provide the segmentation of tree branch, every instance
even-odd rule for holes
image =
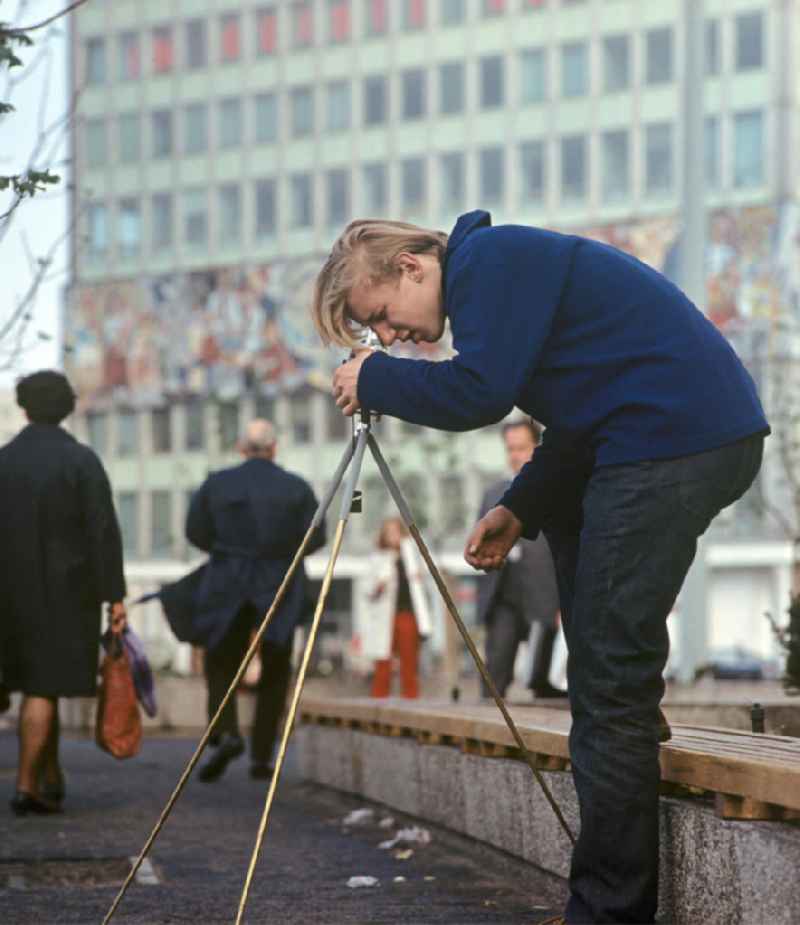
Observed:
[[[8,35],[13,36],[38,30],[65,16],[77,8],[85,4],[88,0],[76,0],[59,12],[42,21],[26,27],[17,27],[6,30]]]
[[[0,345],[9,334],[13,334],[16,342],[7,359],[0,363],[0,371],[10,369],[21,351],[21,341],[29,320],[26,316],[32,312],[39,289],[50,269],[56,252],[74,231],[85,210],[85,205],[76,210],[68,226],[53,242],[44,257],[40,258],[36,261],[38,265],[28,288],[19,301],[10,316],[0,327]]]

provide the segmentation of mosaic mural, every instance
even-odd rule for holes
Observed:
[[[314,258],[247,267],[226,268],[77,287],[70,295],[65,361],[84,407],[123,402],[142,406],[182,397],[212,395],[225,399],[248,390],[274,392],[308,384],[327,389],[331,373],[343,353],[322,348],[308,316],[313,280],[321,262]],[[770,207],[719,210],[710,215],[707,257],[709,317],[724,331],[734,334],[755,319],[768,324],[788,310],[800,316],[800,223],[796,204],[780,210]],[[582,233],[622,248],[674,278],[680,244],[680,230],[676,218],[664,218],[584,228]],[[441,359],[450,348],[446,344],[398,347],[399,354]]]
[[[706,257],[707,296],[706,311],[710,319],[723,331],[732,331],[755,319],[773,322],[784,312],[800,313],[800,224],[797,205],[792,203],[780,209],[770,206],[715,210],[709,217]],[[668,217],[658,219],[586,228],[582,233],[629,252],[675,279],[677,275],[680,243],[680,227],[677,219]]]

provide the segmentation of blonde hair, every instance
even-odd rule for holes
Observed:
[[[323,343],[351,347],[359,340],[347,313],[349,296],[354,286],[364,277],[371,284],[379,283],[397,276],[401,272],[396,263],[397,256],[405,251],[413,254],[434,253],[441,261],[449,238],[444,232],[430,230],[408,223],[378,219],[359,219],[351,222],[337,239],[315,282],[312,309],[312,318]]]

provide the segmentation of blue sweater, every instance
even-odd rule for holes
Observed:
[[[444,308],[451,325],[456,357],[440,362],[399,359],[377,352],[361,366],[357,396],[364,407],[437,429],[468,430],[500,421],[515,405],[546,425],[545,441],[502,499],[526,525],[525,535],[536,534],[546,502],[542,495],[555,488],[566,467],[580,468],[690,455],[769,430],[752,379],[722,335],[675,285],[649,266],[609,246],[587,239],[523,226],[492,226],[488,212],[476,211],[460,217],[450,237],[443,265]]]

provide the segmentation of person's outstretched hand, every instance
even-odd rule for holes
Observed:
[[[473,568],[488,571],[501,568],[508,553],[521,535],[522,523],[507,507],[497,506],[490,510],[474,527],[467,541],[464,555],[465,559]]]
[[[359,373],[364,360],[370,356],[374,351],[368,348],[357,348],[354,352],[354,357],[338,367],[334,373],[332,390],[337,404],[341,409],[344,415],[351,416],[360,408],[357,391]]]

